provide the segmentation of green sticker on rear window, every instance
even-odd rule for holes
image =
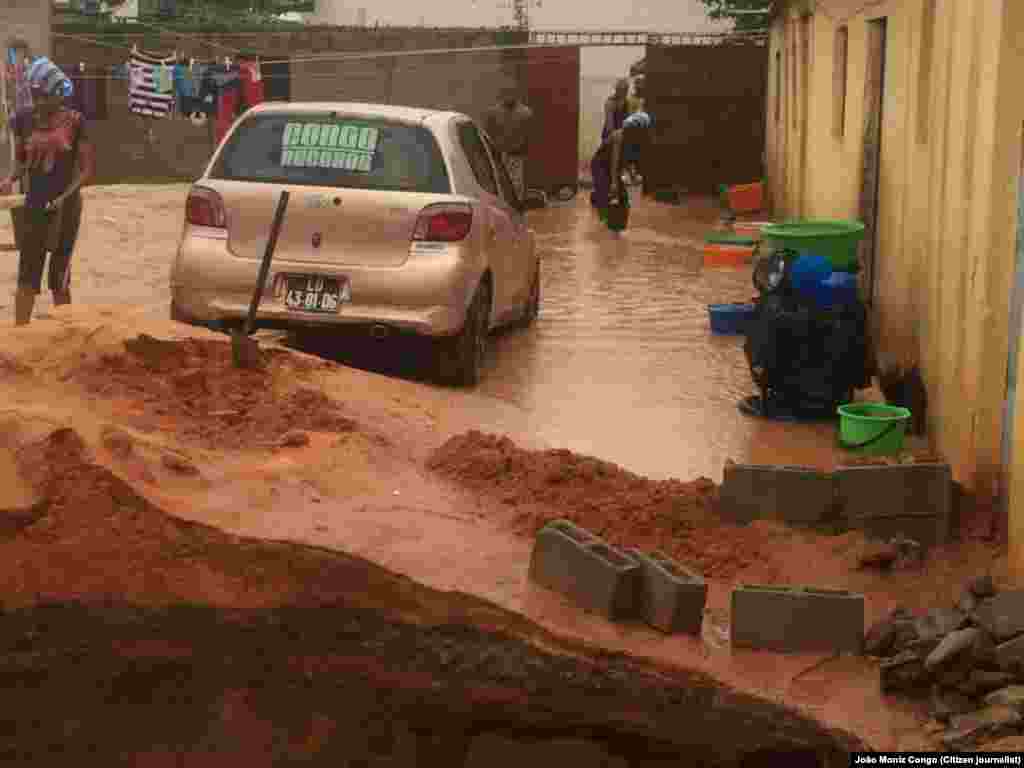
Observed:
[[[365,173],[371,172],[378,141],[379,130],[373,127],[355,124],[311,122],[291,122],[286,124],[282,144],[281,167],[301,167],[328,168]]]

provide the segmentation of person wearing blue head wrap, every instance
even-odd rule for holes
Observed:
[[[66,100],[74,91],[70,80],[48,57],[38,57],[28,66],[25,76],[32,94],[32,106],[16,113],[11,122],[11,132],[15,140],[16,161],[10,177],[0,180],[0,195],[10,194],[16,182],[20,182],[25,196],[25,207],[16,210],[19,254],[18,286],[15,298],[15,324],[22,325],[30,321],[35,300],[41,288],[43,272],[49,252],[49,285],[55,305],[70,303],[70,275],[71,257],[77,237],[82,213],[81,188],[95,176],[95,153],[87,138],[83,116],[66,105]]]
[[[591,202],[602,219],[606,221],[608,208],[624,198],[628,201],[621,179],[623,169],[627,166],[640,163],[645,148],[650,142],[650,132],[654,122],[652,116],[644,111],[637,111],[625,118],[621,128],[612,131],[603,142],[593,157],[591,164],[593,187]]]

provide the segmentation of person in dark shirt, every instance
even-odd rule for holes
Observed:
[[[69,109],[64,102],[72,95],[72,84],[68,77],[45,56],[32,62],[26,74],[32,94],[33,107],[17,112],[11,122],[11,131],[15,141],[15,167],[8,178],[0,180],[0,194],[10,194],[15,183],[20,181],[26,197],[21,226],[18,286],[15,298],[15,323],[22,326],[30,321],[36,297],[40,291],[47,252],[50,251],[49,284],[55,306],[70,303],[70,279],[71,257],[77,238],[82,212],[81,187],[91,181],[95,173],[95,154],[86,134],[84,117],[79,112]]]

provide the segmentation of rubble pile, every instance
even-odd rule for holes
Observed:
[[[900,607],[868,630],[865,639],[865,653],[882,658],[879,681],[883,692],[928,697],[932,722],[928,728],[951,750],[969,750],[995,738],[1024,733],[1024,590],[998,592],[988,575],[969,581],[955,606],[938,608],[917,616]]]

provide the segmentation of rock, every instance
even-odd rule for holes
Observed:
[[[936,648],[926,658],[924,664],[926,670],[933,671],[953,661],[963,653],[973,648],[978,638],[981,634],[981,630],[972,627],[954,631],[945,636]]]
[[[952,750],[969,750],[983,740],[1010,734],[1022,721],[1022,715],[1007,706],[992,705],[973,713],[951,717],[951,729],[942,738],[943,745]]]
[[[996,645],[993,651],[993,655],[996,665],[1000,670],[1015,673],[1024,665],[1024,635]]]
[[[933,686],[930,710],[931,716],[936,720],[944,723],[949,721],[951,717],[970,713],[979,709],[979,705],[969,697],[956,691],[945,690],[938,686]]]
[[[973,593],[968,590],[965,590],[959,599],[956,605],[956,608],[964,613],[969,615],[973,613],[979,604],[979,600]]]
[[[996,589],[991,575],[987,574],[973,579],[966,585],[966,590],[973,594],[976,598],[983,599],[991,597],[996,594]]]
[[[1007,687],[997,690],[986,695],[984,701],[986,705],[990,706],[994,705],[1008,707],[1020,714],[1024,714],[1024,685],[1012,685]]]
[[[959,657],[937,669],[932,673],[936,682],[946,688],[958,688],[969,680],[974,668],[973,660],[969,654],[963,654]],[[926,675],[931,671],[926,670]]]
[[[869,542],[858,558],[858,568],[867,568],[871,567],[885,570],[890,568],[900,556],[899,550],[894,542]]]
[[[124,458],[130,456],[134,451],[134,442],[130,435],[119,429],[111,427],[107,427],[103,432],[101,438],[104,447],[117,457]]]
[[[985,695],[999,689],[1012,685],[1016,680],[1015,676],[1006,672],[974,669],[967,680],[959,686],[959,691],[965,695],[977,697]]]
[[[305,431],[291,431],[284,435],[278,442],[279,447],[304,447],[310,445],[310,437]]]
[[[916,620],[916,628],[918,636],[925,643],[940,640],[951,632],[958,630],[966,626],[969,620],[967,615],[955,608],[938,608],[930,611],[924,616]]]
[[[983,628],[998,642],[1003,643],[1024,633],[1024,590],[1014,590],[1000,593],[982,601],[975,611],[973,617],[974,621]]]
[[[163,455],[161,460],[164,467],[179,474],[191,476],[198,475],[199,470],[192,462],[185,458],[176,454],[168,453]]]
[[[882,693],[886,693],[912,691],[918,689],[927,682],[927,675],[922,658],[915,651],[906,651],[883,661],[880,667],[880,685]]]
[[[904,650],[917,636],[913,615],[904,609],[898,608],[887,617],[875,623],[865,635],[864,652],[868,655],[884,657],[894,655]]]

